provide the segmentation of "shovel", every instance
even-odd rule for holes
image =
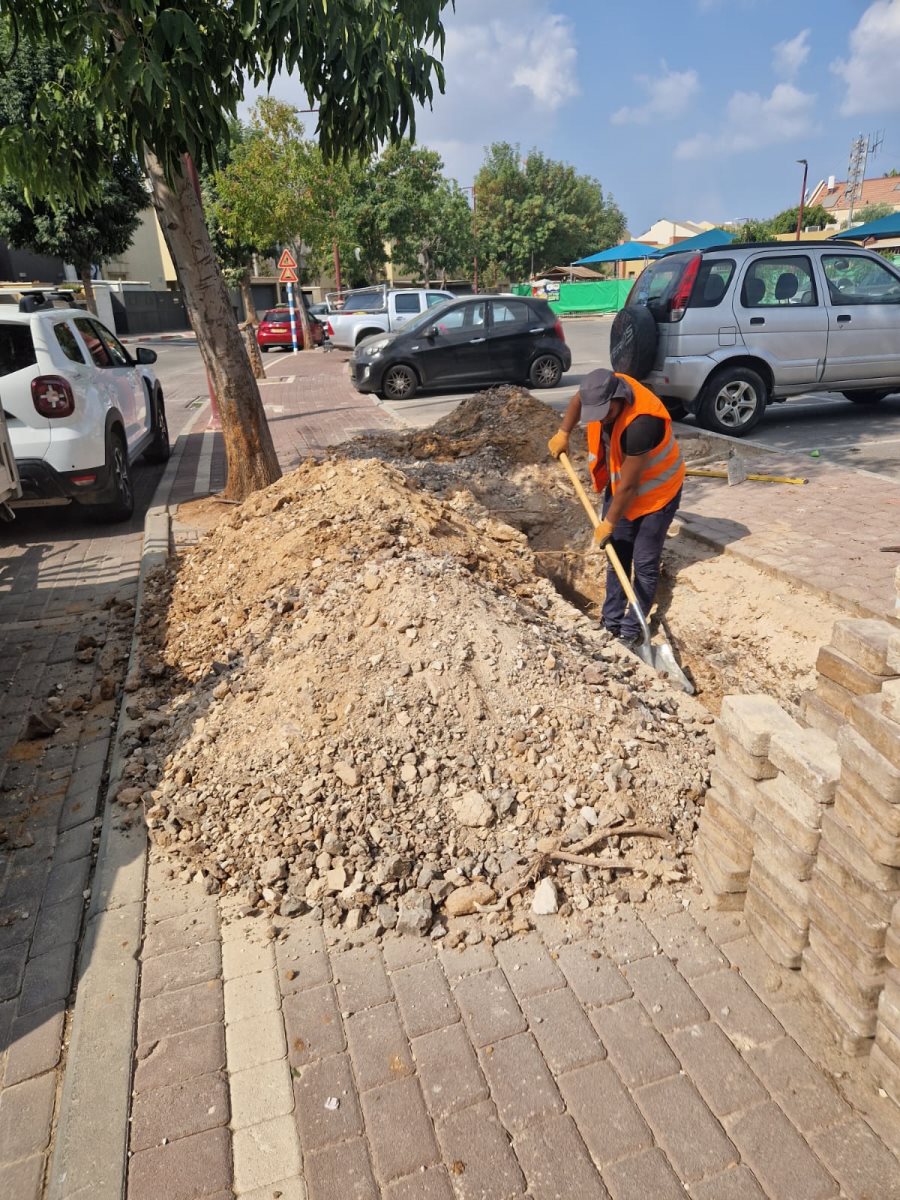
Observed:
[[[664,640],[658,646],[651,643],[649,628],[630,581],[612,544],[607,542],[605,553],[617,576],[640,626],[643,636],[643,643],[634,650],[644,662],[658,673],[666,676],[687,694],[694,694],[695,688],[678,664],[670,644]],[[569,477],[593,527],[598,527],[600,520],[567,455],[561,452],[558,459]]]

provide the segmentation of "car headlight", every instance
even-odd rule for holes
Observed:
[[[378,339],[360,348],[360,352],[366,356],[371,357],[376,357],[386,348],[389,343],[389,339],[388,338]]]

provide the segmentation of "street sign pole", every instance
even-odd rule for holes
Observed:
[[[296,319],[294,305],[293,284],[289,281],[287,284],[288,300],[290,319],[291,334],[294,352],[298,352],[298,344],[296,324]]]

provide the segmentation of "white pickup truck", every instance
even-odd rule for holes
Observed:
[[[395,289],[379,286],[342,294],[330,294],[327,298],[331,310],[325,319],[330,346],[340,349],[353,349],[365,338],[382,333],[395,331],[424,311],[454,297],[452,292],[420,288]]]

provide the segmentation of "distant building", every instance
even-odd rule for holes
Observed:
[[[847,226],[850,214],[850,198],[847,191],[848,185],[846,180],[839,181],[833,176],[817,184],[807,199],[807,206],[820,205],[833,216],[837,224],[826,228],[834,232]],[[889,205],[896,211],[900,211],[900,176],[886,176],[863,180],[860,195],[854,201],[852,207],[855,221],[864,219],[864,209],[870,205]]]
[[[677,221],[663,218],[655,222],[646,232],[639,235],[634,240],[638,242],[651,244],[658,247],[669,246],[688,239],[715,227],[713,223],[706,221],[695,222],[691,221]]]
[[[177,275],[154,208],[148,206],[140,215],[140,223],[126,252],[104,265],[103,277],[112,281],[139,281],[149,283],[152,289],[163,291],[177,287]]]
[[[35,254],[28,250],[18,250],[11,247],[4,240],[0,239],[0,280],[11,283],[24,284],[38,283],[49,284],[61,283],[67,279],[65,268],[61,259]]]

